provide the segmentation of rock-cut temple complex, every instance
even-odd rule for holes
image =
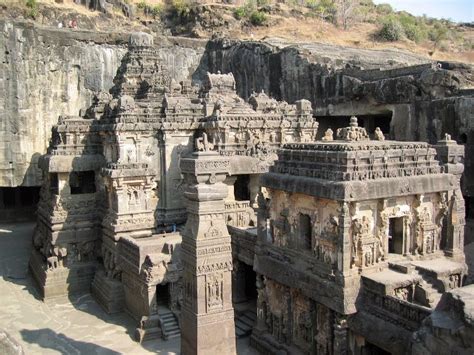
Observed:
[[[467,271],[464,254],[465,207],[460,185],[465,150],[447,135],[436,144],[387,140],[380,128],[368,132],[353,116],[344,128],[325,130],[322,140],[316,140],[318,124],[309,101],[303,99],[291,104],[274,100],[262,92],[253,94],[246,102],[237,95],[233,73],[208,73],[198,87],[187,81],[175,82],[159,57],[149,36],[134,34],[110,92],[97,93],[93,104],[76,117],[61,117],[53,129],[48,152],[40,158],[43,179],[29,267],[43,298],[88,291],[108,313],[126,312],[136,321],[136,341],[181,337],[181,354],[236,354],[236,339],[249,335],[251,345],[262,354],[386,354],[472,353],[473,321],[463,310],[473,293],[472,286],[462,287]]]

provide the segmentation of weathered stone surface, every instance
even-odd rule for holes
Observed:
[[[2,330],[0,330],[0,353],[4,354],[5,355],[23,355],[24,353],[23,349],[22,348],[6,331]]]
[[[415,333],[413,339],[412,354],[441,354],[451,353],[462,354],[472,354],[474,350],[474,284],[444,293],[438,305],[431,315],[423,322],[423,327]]]
[[[285,145],[279,152],[278,160],[260,180],[266,191],[259,196],[258,235],[253,266],[258,275],[257,325],[252,336],[253,343],[265,352],[274,353],[281,350],[291,353],[294,346],[304,353],[319,352],[337,354],[356,353],[378,348],[396,354],[409,353],[412,333],[420,328],[423,321],[437,305],[442,293],[460,287],[467,272],[464,256],[464,202],[460,190],[464,147],[456,144],[448,135],[436,145],[381,140],[380,133],[375,140],[370,140],[365,128],[359,127],[356,118],[352,116],[349,127],[340,128],[336,138],[308,144],[294,143]]]
[[[217,152],[204,151],[194,153],[192,158],[181,160],[181,169],[185,180],[188,217],[183,234],[182,253],[184,288],[182,314],[182,334],[181,351],[182,355],[205,354],[236,354],[235,330],[234,325],[234,312],[232,302],[232,257],[230,236],[227,230],[224,209],[224,200],[227,196],[228,189],[224,182],[230,171],[230,162],[228,158],[219,156]]]
[[[42,179],[38,164],[39,155],[44,154],[47,148],[51,129],[60,115],[79,115],[81,109],[87,108],[92,102],[94,94],[101,91],[106,92],[114,86],[113,80],[126,52],[126,45],[130,39],[130,33],[112,33],[78,30],[58,29],[25,23],[2,20],[0,24],[2,31],[0,42],[5,48],[0,55],[1,62],[0,69],[0,93],[2,97],[0,135],[0,186],[40,186]],[[157,44],[161,49],[158,55],[166,63],[173,78],[178,82],[188,79],[197,69],[204,49],[203,42],[187,39],[172,39],[160,38]],[[151,36],[147,34],[133,35],[133,42],[138,41],[142,44],[153,43]]]
[[[77,115],[82,107],[90,105],[93,92],[108,90],[113,84],[113,79],[122,57],[126,51],[124,47],[102,43],[94,43],[92,34],[87,41],[52,30],[48,30],[25,23],[2,21],[0,25],[2,30],[0,41],[5,49],[1,53],[0,75],[2,79],[0,87],[2,124],[0,130],[0,186],[39,185],[41,181],[41,174],[38,169],[38,156],[46,151],[51,129],[60,115]]]

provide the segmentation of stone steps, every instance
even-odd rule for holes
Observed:
[[[158,314],[160,319],[163,336],[163,339],[167,340],[172,338],[179,337],[181,334],[179,323],[175,315],[167,308],[163,306],[159,306],[158,310]]]
[[[256,319],[256,315],[254,312],[250,311],[245,311],[243,312],[235,315],[235,329],[236,337],[239,338],[245,337],[250,335],[252,331],[254,323],[255,323]]]
[[[423,280],[420,284],[426,294],[426,300],[427,304],[429,304],[430,308],[435,308],[439,301],[442,295],[436,288],[427,281]]]

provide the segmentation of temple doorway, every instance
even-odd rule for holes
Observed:
[[[170,300],[169,291],[169,285],[168,283],[166,284],[160,284],[156,286],[156,301],[159,306],[163,306],[168,307],[169,305],[169,298]]]
[[[256,303],[257,299],[256,276],[252,266],[237,260],[234,261],[233,282],[232,286],[233,290],[233,303],[235,314],[235,326],[236,336],[239,338],[247,336],[251,334],[256,318]]]
[[[402,216],[397,218],[390,218],[389,221],[388,249],[389,254],[403,254],[404,234],[404,219]]]
[[[235,199],[237,201],[248,201],[250,200],[249,175],[238,175],[234,185],[234,189]]]

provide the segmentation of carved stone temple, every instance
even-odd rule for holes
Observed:
[[[439,341],[438,350],[468,349],[464,330],[446,330],[440,318],[462,314],[462,298],[469,294],[463,282],[467,271],[463,249],[465,209],[459,183],[463,172],[464,147],[446,137],[435,145],[387,140],[379,127],[369,132],[353,116],[347,127],[326,131],[321,140],[316,141],[318,124],[309,101],[302,99],[290,105],[256,92],[246,101],[237,95],[233,73],[206,73],[199,82],[175,81],[149,35],[131,35],[128,52],[124,57],[110,92],[96,93],[93,104],[75,117],[61,117],[53,129],[48,153],[40,158],[43,180],[30,261],[31,272],[43,299],[89,291],[107,313],[126,312],[136,321],[136,341],[180,337],[182,354],[236,354],[236,339],[249,336],[251,345],[263,354],[422,354],[432,348],[434,334],[443,334],[449,341]]]
[[[261,180],[266,193],[260,196],[257,242],[254,265],[257,275],[258,298],[257,305],[258,321],[252,336],[253,344],[263,352],[358,354],[386,353],[405,354],[410,352],[412,334],[437,304],[442,294],[461,286],[467,270],[464,260],[463,247],[464,206],[460,188],[460,179],[463,169],[463,148],[447,138],[434,147],[425,143],[385,141],[381,135],[371,140],[367,131],[358,125],[354,116],[349,127],[338,129],[336,137],[308,144],[287,144],[279,153],[279,158]]]
[[[30,260],[30,268],[42,296],[46,298],[77,292],[92,292],[97,301],[110,313],[126,311],[137,321],[136,338],[141,341],[156,337],[169,338],[180,334],[180,316],[183,305],[183,265],[181,235],[186,219],[186,200],[183,193],[186,187],[179,162],[195,150],[214,151],[231,162],[222,184],[228,189],[218,213],[222,214],[225,224],[239,230],[255,226],[259,175],[267,170],[276,158],[276,150],[286,142],[310,142],[315,138],[318,124],[312,116],[311,104],[305,100],[297,101],[295,105],[275,101],[263,93],[255,94],[246,102],[236,95],[233,74],[207,74],[200,86],[192,86],[190,82],[177,83],[172,79],[149,38],[142,34],[131,37],[130,50],[125,56],[110,93],[102,92],[96,95],[93,104],[78,117],[61,117],[54,128],[48,153],[39,160],[44,176],[34,240],[35,247]],[[242,257],[251,271],[254,239],[250,241],[251,256]],[[254,287],[255,279],[249,283]]]

